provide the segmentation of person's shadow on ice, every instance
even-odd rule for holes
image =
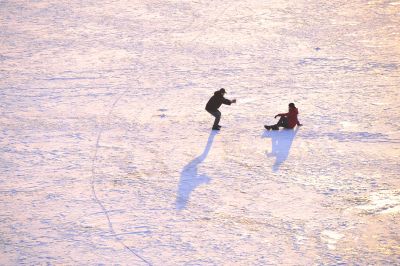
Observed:
[[[269,154],[268,150],[266,153],[267,157],[276,157],[275,163],[272,167],[273,172],[277,172],[282,163],[287,159],[293,141],[298,131],[298,126],[295,130],[291,129],[276,130],[269,131],[265,131],[262,136],[264,138],[271,138],[272,150]]]
[[[176,200],[176,209],[179,210],[185,209],[190,197],[191,192],[198,186],[204,183],[208,183],[210,181],[210,177],[206,175],[198,175],[198,167],[206,158],[211,148],[214,138],[219,131],[212,130],[210,134],[208,139],[207,144],[202,154],[195,158],[186,165],[183,169],[181,173],[178,191],[178,194]]]

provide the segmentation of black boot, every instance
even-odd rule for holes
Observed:
[[[266,128],[264,129],[271,130],[271,126],[265,125],[264,127]]]

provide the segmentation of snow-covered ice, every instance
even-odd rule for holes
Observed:
[[[400,1],[315,1],[311,0],[183,1],[169,0],[123,1],[0,1],[0,265],[380,265],[400,265],[400,163],[400,96]],[[263,125],[273,123],[275,114],[286,111],[288,102],[297,103],[304,126],[293,131],[265,132]],[[205,104],[214,91],[222,87],[228,91],[227,98],[237,98],[237,104],[222,107],[221,132],[211,132],[213,117],[204,110]]]

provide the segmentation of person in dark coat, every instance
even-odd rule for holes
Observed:
[[[269,126],[270,125],[265,125],[264,127],[268,130],[279,130],[279,127],[283,127],[287,129],[293,129],[296,125],[298,126],[302,126],[299,121],[298,118],[298,109],[296,108],[294,103],[290,103],[288,113],[281,113],[276,115],[275,118],[279,116],[281,118],[280,119],[277,124]]]
[[[222,88],[219,90],[214,92],[214,94],[209,100],[205,108],[209,113],[215,117],[215,120],[213,125],[212,130],[220,130],[221,126],[220,127],[219,123],[221,117],[221,113],[218,109],[222,104],[231,105],[232,103],[236,103],[236,99],[230,100],[223,97],[226,92],[224,88]]]

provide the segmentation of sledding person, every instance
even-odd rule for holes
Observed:
[[[221,113],[218,109],[222,104],[231,105],[232,103],[236,103],[236,99],[230,100],[223,97],[226,92],[224,88],[222,88],[219,90],[214,92],[214,94],[209,100],[205,108],[209,113],[215,117],[215,120],[213,125],[212,130],[220,130],[221,126],[220,127],[219,123],[221,117]]]
[[[279,130],[279,127],[283,127],[287,129],[291,129],[295,127],[296,125],[298,126],[302,126],[299,121],[297,115],[298,117],[298,109],[296,108],[294,103],[290,103],[289,106],[289,112],[287,113],[281,113],[276,115],[275,118],[279,116],[280,116],[280,118],[277,124],[273,125],[265,125],[264,127],[268,130],[272,129],[273,130]]]

